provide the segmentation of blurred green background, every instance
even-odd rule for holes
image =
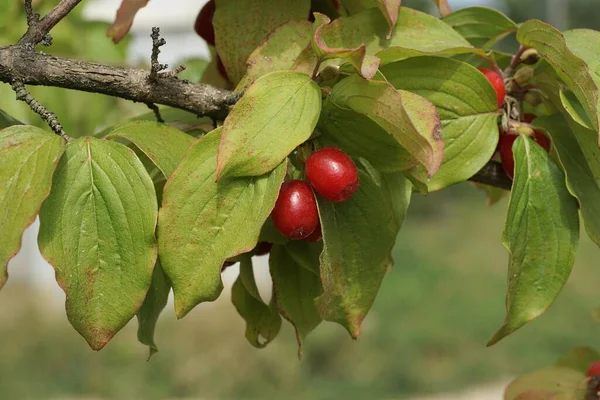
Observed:
[[[53,290],[42,290],[26,281],[13,281],[0,292],[0,399],[86,398],[135,399],[192,398],[213,399],[400,399],[419,394],[446,393],[487,382],[497,382],[553,362],[562,353],[577,345],[597,346],[600,336],[600,325],[590,317],[590,311],[600,303],[598,285],[600,281],[599,250],[583,234],[573,274],[554,306],[543,316],[490,349],[484,345],[503,321],[508,254],[500,243],[507,200],[488,208],[483,192],[466,183],[429,196],[415,195],[394,252],[396,266],[387,276],[358,341],[352,341],[341,327],[325,322],[307,339],[303,361],[297,361],[294,331],[286,323],[278,339],[264,350],[255,350],[244,339],[244,323],[230,303],[227,292],[216,303],[201,305],[179,322],[170,308],[162,315],[156,336],[160,352],[147,363],[147,349],[136,341],[136,324],[134,320],[99,354],[90,350],[83,339],[70,327]],[[56,113],[68,131],[86,135],[133,115],[147,111],[145,107],[102,96],[48,88],[32,88],[34,95]],[[115,47],[103,36],[107,24],[84,22],[79,11],[57,27],[52,53],[117,64],[125,63],[127,42]],[[15,43],[25,26],[20,1],[6,0],[0,4],[0,45]],[[596,0],[567,1],[570,17],[566,20],[571,27],[598,27]],[[512,0],[500,3],[518,22],[528,17],[546,18],[542,0]],[[16,103],[8,85],[0,85],[0,107],[21,119],[42,125],[25,107]],[[405,4],[422,8],[430,3],[406,0]],[[48,8],[57,2],[45,1],[42,6]]]

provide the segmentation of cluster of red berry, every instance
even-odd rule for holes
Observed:
[[[509,129],[507,130],[501,130],[498,146],[496,152],[499,152],[503,167],[507,175],[512,179],[514,176],[514,156],[512,148],[514,142],[518,137],[519,133],[513,130]],[[483,73],[495,90],[496,94],[498,107],[502,108],[504,101],[506,90],[502,75],[495,71],[479,67],[479,71]],[[534,129],[532,139],[549,153],[551,146],[551,141],[542,131]],[[532,114],[524,114],[522,121],[529,124],[537,117]]]
[[[216,8],[215,0],[209,0],[200,11],[196,19],[194,27],[197,34],[206,41],[208,45],[215,46],[215,34],[213,24],[213,19]],[[220,74],[224,79],[229,80],[225,67],[220,57],[217,54],[216,64],[217,62],[217,68]]]
[[[313,190],[322,197],[332,202],[342,202],[350,198],[355,192],[359,185],[359,178],[357,169],[351,158],[344,152],[337,148],[328,147],[317,151],[310,155],[305,164],[305,173],[308,183],[302,180],[290,180],[283,183],[279,195],[272,213],[273,224],[284,235],[292,239],[305,239],[312,242],[321,241],[322,235],[317,205]]]

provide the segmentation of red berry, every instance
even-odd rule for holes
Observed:
[[[512,179],[514,176],[514,155],[512,149],[514,141],[518,138],[518,134],[514,132],[508,132],[500,135],[499,143],[498,147],[500,152],[503,167],[508,176]],[[541,132],[536,130],[533,137],[534,141],[548,152],[550,151],[551,142],[550,139]]]
[[[525,113],[523,117],[523,122],[527,123],[531,123],[537,116],[533,114],[529,113]]]
[[[359,185],[359,178],[357,169],[353,161],[346,153],[341,150],[336,148],[328,147],[320,150],[310,155],[305,164],[306,178],[316,192],[328,200],[335,202],[341,202],[346,200],[354,194]]]
[[[492,85],[496,93],[497,99],[497,104],[500,109],[503,106],[505,94],[505,87],[503,78],[500,74],[495,71],[483,68],[479,68],[479,71],[483,73],[488,80]]]
[[[215,35],[213,25],[213,18],[215,11],[216,6],[214,0],[209,0],[200,11],[196,19],[195,23],[194,28],[197,34],[201,37],[210,45],[215,46]]]
[[[283,183],[280,190],[279,195],[272,213],[272,217],[274,225],[283,235],[293,239],[303,239],[309,236],[316,228],[319,223],[318,211],[314,195],[310,187],[306,182],[299,180],[291,180]]]
[[[513,142],[518,138],[518,134],[514,133],[506,133],[500,135],[499,144],[499,149],[501,157],[502,164],[505,171],[508,176],[512,179],[514,176],[514,157],[512,149]]]
[[[227,72],[223,63],[220,57],[218,55],[217,57],[217,69],[220,74],[224,79],[228,81],[229,80]]]
[[[586,374],[587,377],[593,377],[600,376],[600,361],[599,361],[592,363],[589,367]]]
[[[256,256],[260,256],[268,254],[271,251],[273,244],[269,242],[258,242],[254,250],[254,255]]]
[[[322,232],[320,222],[317,227],[306,239],[307,241],[312,242],[317,242],[321,240],[322,240]]]

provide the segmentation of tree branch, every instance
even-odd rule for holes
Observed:
[[[511,190],[512,185],[512,181],[506,174],[500,162],[490,161],[478,172],[474,176],[469,179],[471,181],[488,185],[496,187],[507,190]]]
[[[31,17],[28,11],[28,19],[29,27],[26,33],[21,38],[18,43],[20,45],[29,45],[34,46],[39,43],[42,42],[51,29],[75,7],[83,0],[63,0],[53,8],[45,17],[38,21],[38,17]],[[30,4],[32,3],[28,0],[29,8],[26,3],[26,10],[30,11],[31,9]]]
[[[229,91],[204,84],[194,84],[184,80],[180,80],[170,74],[161,74],[155,82],[148,80],[148,70],[117,67],[52,56],[36,52],[21,46],[0,47],[0,81],[7,83],[17,81],[29,85],[51,86],[102,94],[129,100],[136,102],[162,104],[188,111],[200,116],[209,116],[216,119],[224,119],[230,106],[236,102],[238,97]]]

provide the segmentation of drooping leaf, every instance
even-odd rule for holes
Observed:
[[[116,43],[120,42],[129,31],[132,25],[135,16],[139,10],[147,5],[148,0],[122,0],[119,8],[117,11],[115,20],[108,29],[106,34]]]
[[[272,299],[271,305],[266,305],[261,298],[255,281],[252,262],[250,257],[244,257],[240,264],[240,274],[232,288],[232,301],[238,312],[246,322],[246,328],[245,335],[247,339],[254,347],[263,348],[277,336],[281,326],[281,319]]]
[[[513,146],[515,161],[515,174],[503,238],[503,242],[510,254],[508,273],[508,289],[506,301],[507,315],[503,325],[487,345],[492,345],[545,312],[552,304],[562,289],[570,274],[579,237],[579,222],[576,202],[566,188],[564,175],[550,158],[544,149],[527,137],[521,136],[515,142]]]
[[[168,297],[171,287],[161,265],[157,261],[152,277],[152,281],[144,302],[139,310],[137,314],[138,326],[137,337],[139,342],[149,347],[149,358],[159,351],[155,343],[154,339],[154,335],[157,322],[160,315],[167,303]]]
[[[353,66],[360,75],[367,79],[372,78],[376,73],[378,69],[380,61],[378,57],[367,54],[367,47],[363,42],[356,47],[332,47],[328,45],[325,38],[329,35],[327,29],[331,21],[326,15],[318,13],[314,13],[315,17],[315,26],[313,43],[313,50],[321,60],[340,58],[346,61]]]
[[[568,31],[563,33],[566,44],[570,51],[576,56],[585,61],[588,67],[588,71],[598,90],[600,90],[600,51],[598,46],[600,46],[600,32],[587,29],[577,29]],[[585,127],[590,129],[594,129],[593,115],[591,121],[589,116],[579,111],[573,112],[569,110],[574,119]],[[580,103],[578,108],[585,109]],[[600,107],[596,110],[600,113]],[[562,90],[560,94],[565,94]],[[590,121],[593,125],[589,125]]]
[[[438,170],[442,160],[444,144],[441,139],[438,113],[433,105],[423,97],[407,91],[398,91],[391,84],[381,81],[367,81],[357,75],[353,75],[336,84],[330,96],[331,101],[340,106],[349,109],[366,117],[378,125],[400,144],[416,161],[425,167],[430,176]],[[342,135],[348,134],[357,137],[361,132],[348,132],[340,131],[335,134]],[[380,136],[380,132],[375,131],[374,141]],[[369,135],[369,131],[361,133]],[[368,159],[373,161],[373,156]],[[331,126],[336,127],[332,122]]]
[[[298,146],[310,137],[317,122],[321,108],[321,92],[317,84],[308,76],[302,73],[281,71],[264,75],[248,88],[244,95],[233,108],[224,123],[217,163],[217,178],[262,175],[274,169]]]
[[[433,0],[434,2],[437,6],[439,10],[441,16],[444,17],[448,15],[452,12],[448,2],[448,0]]]
[[[213,22],[215,33],[216,48],[226,68],[230,80],[236,85],[243,76],[246,70],[246,62],[249,56],[271,31],[290,20],[305,20],[309,14],[310,0],[286,0],[282,1],[272,0],[216,0],[216,9]]]
[[[318,272],[314,272],[300,265],[290,254],[285,246],[275,245],[271,251],[269,260],[271,277],[273,281],[273,295],[274,301],[281,315],[293,325],[295,330],[298,344],[298,357],[302,357],[302,346],[306,336],[320,324],[321,318],[314,301],[323,291]],[[311,243],[304,241],[289,244],[296,247],[309,247]],[[313,265],[316,265],[318,270],[318,253],[312,259]],[[303,249],[303,253],[309,254],[309,249]]]
[[[527,374],[517,378],[509,384],[505,391],[504,400],[583,400],[585,391],[585,375],[569,368],[556,367],[547,367]]]
[[[467,180],[482,168],[491,158],[494,152],[499,138],[497,122],[499,114],[494,89],[484,76],[475,68],[463,62],[447,58],[435,57],[416,57],[383,66],[381,70],[387,79],[395,88],[415,93],[424,97],[436,106],[441,122],[441,128],[444,145],[443,161],[438,171],[426,184],[430,191],[436,191],[455,183]]]
[[[442,20],[451,26],[471,43],[475,47],[490,49],[498,42],[511,33],[516,32],[518,28],[517,24],[500,11],[491,8],[475,6],[463,8],[445,16]]]
[[[143,302],[150,285],[157,254],[154,234],[156,225],[157,209],[156,195],[150,177],[132,150],[118,143],[87,137],[75,140],[69,143],[56,171],[51,193],[42,206],[40,214],[40,230],[38,241],[42,255],[55,269],[57,281],[67,296],[66,303],[67,317],[76,330],[86,339],[92,349],[99,350],[136,314]]]
[[[550,134],[561,163],[565,172],[567,185],[570,191],[579,201],[581,215],[587,232],[591,239],[600,247],[600,197],[600,151],[596,144],[596,134],[592,131],[586,129],[579,125],[573,123],[569,124],[561,114],[550,117],[540,117],[535,119],[535,125],[544,129]],[[588,154],[584,153],[584,148],[588,149]]]
[[[121,138],[130,141],[142,151],[161,171],[165,177],[169,177],[179,164],[187,151],[195,140],[195,138],[179,130],[168,125],[150,121],[133,121],[117,126],[107,135],[107,139]]]
[[[14,118],[7,113],[0,109],[0,130],[14,125],[22,125],[24,124],[20,121]]]
[[[405,170],[415,165],[416,161],[400,144],[394,137],[372,119],[349,108],[341,107],[329,97],[325,100],[317,128],[324,134],[319,137],[319,142],[324,146],[339,147],[352,156],[365,158],[379,170],[388,172]]]
[[[577,347],[570,350],[558,359],[555,365],[558,367],[567,367],[579,372],[585,374],[591,364],[600,360],[600,353],[591,347],[581,346],[582,347]]]
[[[64,141],[58,136],[35,127],[22,125],[15,125],[1,130],[0,131],[0,290],[8,279],[7,268],[8,261],[17,254],[21,246],[21,240],[24,230],[34,221],[42,203],[50,191],[53,173],[65,148]]]
[[[394,212],[397,230],[401,228],[405,220],[412,195],[413,184],[401,173],[397,172],[384,174],[382,176],[390,193],[390,197],[392,204],[392,208]]]
[[[581,103],[596,132],[600,126],[599,101],[599,87],[592,77],[588,66],[585,61],[573,54],[569,48],[562,33],[550,25],[538,20],[531,20],[522,24],[517,33],[517,40],[523,45],[535,48],[539,53],[554,69],[556,73],[567,85]],[[579,41],[572,36],[571,46],[576,47],[583,52],[583,50],[574,44]]]
[[[310,43],[312,35],[312,25],[309,21],[296,20],[288,22],[277,28],[267,36],[265,40],[251,53],[246,62],[247,68],[246,73],[238,85],[236,91],[239,91],[250,85],[260,77],[268,73],[283,70],[291,69],[295,62],[302,52]]]
[[[200,139],[192,147],[177,169],[169,178],[163,196],[163,205],[159,213],[158,240],[161,265],[173,285],[176,313],[179,318],[183,317],[196,305],[205,301],[214,301],[223,289],[220,275],[223,262],[227,259],[253,249],[257,242],[262,226],[272,210],[286,171],[285,161],[271,172],[261,176],[215,181],[217,152],[222,128],[218,128]]]
[[[322,241],[311,243],[304,241],[290,241],[286,243],[286,252],[294,261],[297,264],[318,276],[320,273],[320,258],[323,248]]]
[[[320,257],[321,277],[324,293],[315,300],[321,318],[341,324],[355,338],[359,337],[361,323],[370,309],[386,272],[391,263],[390,253],[395,241],[397,229],[395,218],[390,202],[386,197],[389,193],[387,188],[379,186],[376,179],[360,167],[359,172],[360,185],[356,193],[347,201],[340,203],[332,203],[317,196],[323,236],[323,251]]]

